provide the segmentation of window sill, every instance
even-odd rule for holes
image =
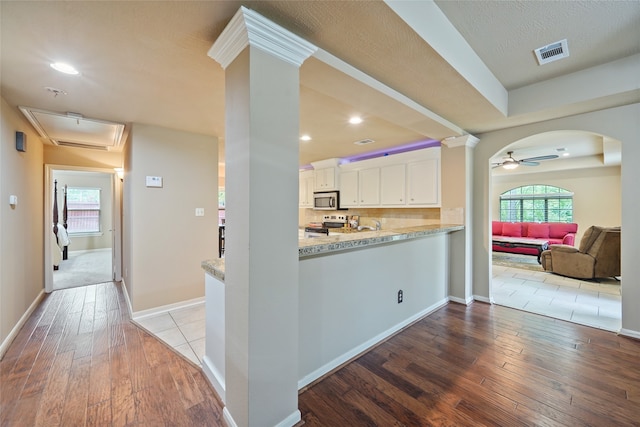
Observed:
[[[69,233],[69,237],[101,237],[105,234],[102,232],[83,232],[79,233]]]

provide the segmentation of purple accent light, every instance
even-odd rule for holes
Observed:
[[[438,140],[429,139],[401,145],[394,147],[369,152],[355,155],[342,158],[341,164],[347,163],[380,157],[383,157],[389,155],[402,153],[432,147],[440,147],[442,143]]]

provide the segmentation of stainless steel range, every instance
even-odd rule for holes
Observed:
[[[331,229],[342,228],[347,223],[348,217],[345,215],[338,215],[334,214],[332,215],[324,215],[322,224],[316,223],[312,223],[305,227],[305,231],[304,236],[306,238],[321,237],[331,235]]]

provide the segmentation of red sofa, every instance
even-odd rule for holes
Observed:
[[[538,239],[548,241],[549,245],[556,244],[562,244],[574,246],[578,224],[574,223],[541,223],[529,222],[515,223],[496,221],[492,221],[492,236],[502,236],[516,238],[520,237],[528,239]],[[502,245],[494,244],[492,246],[493,251],[506,252],[533,255],[539,255],[537,248],[517,247],[510,247]]]

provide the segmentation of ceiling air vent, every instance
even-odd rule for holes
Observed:
[[[364,145],[369,144],[375,142],[374,140],[370,139],[362,139],[364,140],[355,141],[354,144],[357,145]]]
[[[96,145],[87,144],[72,142],[56,140],[54,142],[56,145],[76,148],[80,148],[96,150],[103,151],[108,151],[108,148],[106,146]]]
[[[540,66],[569,56],[568,44],[566,39],[559,41],[540,48],[534,50],[537,59]]]

